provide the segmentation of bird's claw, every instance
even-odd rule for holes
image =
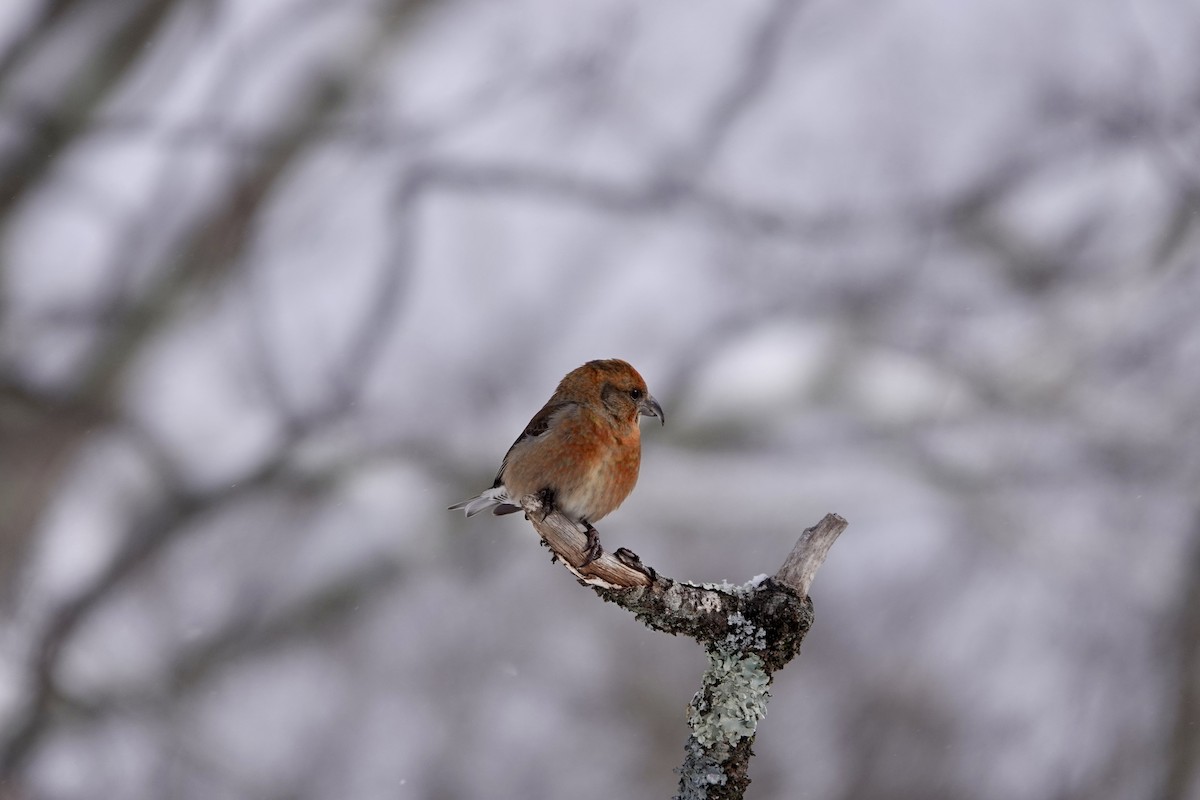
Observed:
[[[549,487],[544,487],[538,494],[538,498],[542,508],[543,512],[541,520],[544,522],[548,517],[552,513],[556,510],[555,503],[555,495],[553,489]]]
[[[582,520],[586,528],[587,541],[584,560],[580,567],[584,567],[589,565],[598,559],[603,555],[603,550],[599,540],[598,532],[588,521]]]

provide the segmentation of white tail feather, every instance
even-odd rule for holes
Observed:
[[[465,510],[466,517],[470,517],[482,512],[510,502],[504,485],[487,489],[477,496],[450,506],[448,510]]]

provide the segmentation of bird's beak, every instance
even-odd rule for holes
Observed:
[[[659,418],[662,425],[665,425],[665,414],[659,402],[652,396],[648,394],[638,403],[638,409],[640,414]]]

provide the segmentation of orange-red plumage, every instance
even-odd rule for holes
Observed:
[[[638,478],[641,453],[639,415],[655,416],[665,423],[662,407],[649,393],[641,375],[624,360],[593,360],[565,375],[552,397],[532,419],[505,455],[493,486],[476,497],[451,506],[472,515],[491,508],[496,515],[517,511],[522,497],[539,493],[566,516],[588,527],[616,509],[631,492]]]

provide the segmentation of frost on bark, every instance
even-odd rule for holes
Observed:
[[[800,645],[814,618],[808,590],[830,547],[848,523],[838,515],[829,513],[816,525],[805,530],[775,576],[755,578],[744,584],[693,584],[660,576],[624,547],[587,563],[588,537],[576,524],[557,512],[546,514],[537,497],[531,496],[522,501],[526,515],[554,555],[581,583],[592,587],[601,598],[625,608],[651,629],[689,636],[705,647],[710,662],[701,686],[688,707],[687,718],[691,733],[686,744],[677,797],[681,800],[725,800],[742,797],[749,783],[748,770],[757,723],[765,716],[772,675],[798,655]]]

